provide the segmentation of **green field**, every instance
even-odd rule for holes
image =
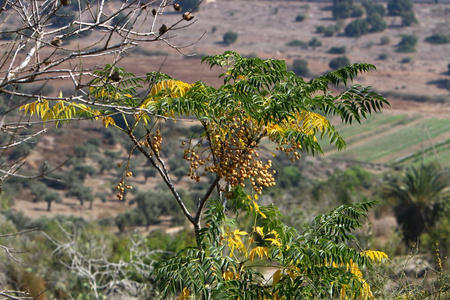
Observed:
[[[450,119],[445,119],[431,118],[420,115],[411,116],[403,115],[393,115],[384,113],[372,116],[360,125],[354,124],[351,126],[339,124],[336,128],[344,138],[347,143],[347,149],[340,152],[333,151],[333,147],[328,145],[324,144],[323,148],[326,156],[336,159],[347,159],[373,163],[400,164],[411,164],[418,163],[423,160],[425,162],[433,162],[437,161],[444,166],[450,166]]]

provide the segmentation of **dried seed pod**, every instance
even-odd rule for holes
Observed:
[[[55,37],[50,43],[52,45],[56,47],[60,47],[62,44],[62,40],[59,38]]]
[[[60,3],[65,6],[67,6],[71,4],[71,0],[60,0]]]
[[[184,20],[189,21],[193,19],[195,17],[189,12],[184,12],[182,16]]]
[[[52,62],[53,61],[49,58],[45,58],[43,62],[42,63],[46,66],[50,65]]]
[[[152,14],[154,17],[157,13],[156,9],[152,9]]]
[[[174,10],[176,11],[180,11],[181,9],[181,8],[180,4],[176,3],[173,5]]]
[[[140,5],[141,9],[146,9],[148,4],[146,3],[141,2]]]
[[[168,31],[168,29],[166,25],[164,24],[159,28],[159,32],[160,36],[161,36]]]
[[[122,78],[119,71],[117,70],[115,70],[110,76],[109,78],[113,81],[116,82],[120,81]]]

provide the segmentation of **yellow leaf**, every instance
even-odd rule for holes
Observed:
[[[272,284],[272,285],[276,285],[279,282],[283,275],[282,272],[282,270],[278,270],[273,274],[272,279],[273,277]]]
[[[254,201],[253,202],[254,208],[256,212],[260,214],[263,218],[267,218],[267,217],[264,213],[260,211],[258,204]]]
[[[189,298],[190,293],[188,288],[184,287],[180,295],[176,300],[188,300]]]
[[[262,259],[268,256],[268,248],[266,247],[257,247],[250,251],[249,257],[251,261],[252,263],[256,254],[258,256]]]

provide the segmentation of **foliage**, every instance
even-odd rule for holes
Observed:
[[[433,35],[426,37],[424,41],[433,44],[445,44],[450,43],[450,36],[448,36],[444,34],[433,34]]]
[[[347,56],[341,56],[336,58],[335,58],[330,61],[329,63],[329,67],[336,70],[340,68],[342,68],[350,64],[350,61]]]
[[[314,39],[311,39],[308,43],[309,46],[314,48],[322,46],[322,42],[317,38],[312,38]]]
[[[299,40],[291,40],[290,42],[286,43],[287,46],[294,47],[301,47],[305,49],[306,47],[307,49],[308,44],[306,42]]]
[[[327,52],[327,53],[334,54],[345,54],[346,52],[346,46],[343,46],[339,47],[331,47]]]
[[[402,13],[401,16],[402,22],[402,26],[409,27],[407,26],[411,26],[414,24],[418,23],[417,19],[414,12],[411,10],[412,11],[407,11]]]
[[[388,45],[390,43],[390,39],[389,36],[382,36],[380,39],[380,45]]]
[[[344,31],[346,36],[351,37],[355,37],[357,38],[367,33],[369,29],[369,24],[367,20],[363,19],[356,19],[352,21],[345,27]]]
[[[382,16],[376,13],[372,13],[374,14],[369,15],[366,20],[369,25],[369,31],[372,32],[380,32],[384,31],[387,27],[387,25]]]
[[[296,22],[301,22],[305,19],[305,15],[303,14],[298,14],[295,19]]]
[[[133,143],[130,156],[120,165],[123,169],[122,177],[116,186],[118,199],[124,199],[126,190],[131,186],[133,151],[140,152],[157,171],[168,189],[173,200],[194,229],[196,248],[185,248],[177,255],[159,263],[154,275],[164,295],[182,292],[184,297],[193,294],[213,299],[227,298],[282,297],[293,299],[315,295],[319,297],[342,296],[365,299],[371,297],[371,291],[361,272],[364,267],[384,260],[384,253],[375,251],[357,251],[346,244],[354,239],[350,231],[360,226],[359,219],[367,217],[367,210],[375,204],[371,202],[339,207],[328,214],[318,216],[310,226],[300,233],[282,224],[281,215],[275,205],[258,205],[258,196],[266,189],[276,184],[272,161],[262,152],[261,143],[272,144],[275,158],[280,151],[293,161],[298,160],[303,153],[322,154],[321,140],[327,140],[341,150],[346,144],[327,117],[336,115],[345,123],[360,122],[370,114],[380,111],[388,101],[370,88],[350,83],[358,74],[375,69],[373,65],[364,63],[352,64],[307,81],[288,70],[284,60],[245,58],[230,50],[220,55],[208,56],[203,59],[209,66],[223,68],[223,85],[217,88],[199,82],[188,84],[157,72],[147,74],[146,78],[138,78],[122,69],[109,65],[94,74],[98,76],[88,91],[91,97],[90,108],[80,106],[70,98],[59,97],[55,102],[56,110],[46,98],[24,105],[24,113],[51,118],[56,122],[67,121],[69,112],[75,120],[81,114],[102,122],[104,126],[122,131]],[[165,148],[174,146],[166,141],[167,132],[161,128],[186,119],[195,119],[203,129],[200,133],[182,141],[183,157],[189,164],[187,177],[205,187],[193,206],[187,204],[189,197],[175,186],[165,155]],[[273,275],[273,286],[269,285],[253,267],[269,259],[277,263],[279,272]],[[253,225],[247,230],[239,227],[237,220],[246,216]],[[329,86],[344,85],[345,89],[336,95],[331,94]],[[144,86],[150,91],[143,98],[138,90]],[[110,81],[111,73],[117,73],[119,81]]]
[[[402,37],[402,38],[397,45],[397,47],[396,52],[407,53],[416,51],[415,47],[418,41],[418,40],[417,36],[408,34],[404,34]]]
[[[448,181],[435,165],[422,165],[418,168],[413,167],[407,171],[400,182],[391,182],[385,189],[385,196],[396,200],[397,204],[395,210],[397,221],[401,226],[406,243],[413,243],[417,241],[424,232],[429,232],[434,225],[437,219],[439,210],[449,201],[450,197]]]
[[[264,298],[287,299],[345,297],[357,299],[368,299],[373,296],[370,288],[362,276],[361,269],[374,263],[382,262],[387,258],[383,252],[371,251],[357,252],[345,244],[354,238],[349,232],[361,226],[358,218],[367,218],[367,211],[374,203],[370,202],[347,206],[340,206],[329,213],[317,216],[312,223],[299,234],[295,229],[286,227],[279,220],[279,213],[275,207],[258,207],[255,201],[237,189],[233,206],[234,212],[241,211],[255,220],[250,232],[235,229],[234,222],[226,217],[220,203],[214,202],[210,205],[205,217],[209,230],[202,232],[202,244],[205,252],[194,248],[188,248],[180,252],[174,257],[157,264],[154,273],[156,282],[162,289],[163,294],[172,294],[182,290],[184,296],[193,295],[201,296],[205,299],[251,299]],[[268,266],[276,270],[268,281],[257,270],[252,267],[253,264]]]
[[[387,8],[389,16],[399,16],[406,12],[412,11],[413,7],[413,4],[411,0],[389,0],[387,4]]]
[[[308,62],[306,60],[300,59],[296,59],[295,61],[294,59],[292,66],[292,70],[296,75],[301,76],[307,76],[309,72],[308,66]]]
[[[232,44],[236,42],[238,38],[238,34],[234,32],[230,31],[229,31],[225,33],[223,37],[223,42],[227,45],[228,45]]]
[[[361,17],[364,13],[364,9],[361,5],[357,4],[353,4],[353,0],[334,0],[333,3],[332,12],[334,20],[335,19],[343,19],[351,17]]]
[[[373,14],[377,14],[383,17],[386,16],[386,8],[381,4],[374,3],[373,1],[363,1],[362,4],[365,9],[366,13],[368,17],[372,15]]]

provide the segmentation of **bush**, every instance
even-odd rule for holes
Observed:
[[[332,54],[345,54],[346,52],[346,47],[344,46],[340,47],[333,47],[329,49],[327,53]]]
[[[324,32],[325,28],[325,26],[316,26],[316,33],[320,33],[320,34]]]
[[[230,31],[228,32],[226,32],[223,37],[223,42],[227,45],[229,45],[235,43],[238,37],[238,34],[234,32]]]
[[[380,4],[376,4],[371,1],[365,1],[361,4],[364,6],[367,16],[369,16],[373,14],[378,14],[383,17],[386,16],[386,10],[384,6]]]
[[[402,63],[410,63],[412,60],[412,58],[410,57],[405,57],[399,62]]]
[[[327,37],[332,37],[335,33],[335,27],[333,26],[327,26],[323,31],[324,36]]]
[[[314,48],[322,46],[322,42],[318,39],[316,38],[311,39],[308,43],[308,45]]]
[[[388,58],[388,54],[387,53],[383,53],[379,55],[378,58],[380,60],[386,60]]]
[[[334,0],[334,3],[332,9],[333,18],[336,19],[343,19],[351,17],[361,17],[364,13],[364,7],[358,4],[353,4],[353,0]]]
[[[338,69],[339,69],[350,64],[350,61],[348,57],[346,56],[343,56],[332,59],[329,63],[329,67],[335,70]]]
[[[442,34],[434,34],[425,38],[425,42],[427,42],[433,44],[445,44],[450,42],[450,36],[449,36]]]
[[[418,39],[417,36],[413,35],[406,34],[402,36],[402,38],[399,43],[398,43],[396,52],[405,53],[414,52],[416,51],[415,47],[417,43]]]
[[[387,27],[387,25],[385,21],[382,16],[376,13],[374,13],[369,16],[368,16],[366,20],[369,25],[370,28],[369,29],[370,32],[380,32],[384,31]]]
[[[286,44],[287,46],[294,47],[298,47],[307,48],[307,43],[303,41],[299,40],[292,40]]]
[[[389,36],[382,36],[380,39],[380,45],[388,45],[390,43],[390,39]]]
[[[413,7],[413,3],[409,0],[389,0],[387,6],[388,14],[391,16],[399,16],[406,12],[411,11],[412,11]]]
[[[448,69],[447,74],[450,75],[450,62],[447,66]]]
[[[364,7],[358,4],[356,4],[351,7],[351,17],[359,18],[360,17],[364,15],[365,11]]]
[[[295,21],[297,22],[301,22],[305,19],[305,15],[301,14],[300,14],[296,16]]]
[[[292,70],[296,75],[301,76],[305,76],[309,73],[308,66],[307,67],[308,63],[306,60],[300,59],[298,59],[293,61]]]
[[[369,25],[367,21],[363,19],[355,19],[346,26],[344,30],[346,36],[351,37],[359,37],[368,32],[368,25]]]
[[[401,14],[402,22],[402,26],[403,26],[407,27],[412,25],[418,22],[415,15],[413,11],[408,11]]]

